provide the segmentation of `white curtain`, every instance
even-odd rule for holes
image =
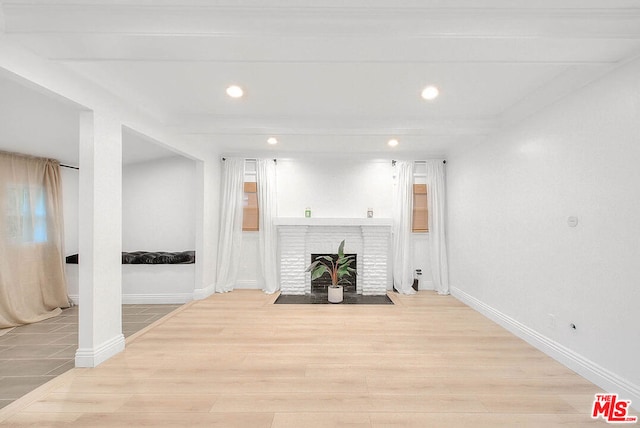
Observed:
[[[445,229],[445,168],[442,160],[430,160],[426,162],[426,178],[428,189],[428,220],[429,232],[431,265],[434,287],[438,294],[449,295],[449,285],[448,264]]]
[[[63,245],[64,239],[61,188],[59,163],[53,160],[0,152],[0,328],[6,328],[39,321],[58,315],[63,307],[69,307],[65,274]]]
[[[256,164],[257,182],[257,192],[259,212],[259,248],[262,273],[265,282],[264,284],[263,291],[269,294],[275,293],[279,288],[277,264],[277,238],[276,229],[273,223],[273,219],[277,216],[276,199],[276,165],[274,159],[258,159]]]
[[[220,232],[218,246],[216,292],[227,292],[232,291],[237,279],[242,240],[243,203],[244,187],[244,159],[238,158],[227,158],[223,163],[223,171],[221,195]]]
[[[412,223],[413,197],[413,184],[414,166],[413,162],[403,161],[397,161],[395,166],[396,170],[396,181],[394,189],[393,222],[393,281],[395,289],[400,293],[405,294],[416,294],[415,290],[412,288],[413,280]]]

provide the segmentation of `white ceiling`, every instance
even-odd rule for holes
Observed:
[[[21,82],[11,78],[0,77],[0,150],[58,159],[61,163],[72,166],[78,166],[78,157],[79,107],[43,90],[32,86],[26,86]],[[127,164],[147,161],[177,155],[142,135],[125,128],[123,132],[123,163]]]
[[[164,0],[101,1],[97,0],[1,0],[7,37],[37,54],[57,62],[128,101],[143,108],[185,139],[216,146],[224,152],[252,153],[270,151],[276,153],[323,152],[346,151],[351,153],[400,155],[421,154],[444,156],[482,142],[489,135],[504,124],[522,119],[640,54],[640,3],[636,0],[405,0],[351,0],[346,7],[343,0],[246,0],[242,1]],[[63,123],[74,124],[62,110],[44,121],[52,142],[70,137]],[[432,103],[420,99],[420,90],[429,83],[439,86],[442,95]],[[236,101],[227,97],[224,89],[233,82],[245,88],[246,96]],[[278,146],[267,147],[265,140],[273,134],[281,140]],[[385,145],[388,138],[397,137],[401,144],[393,150]],[[54,108],[43,103],[42,110]]]

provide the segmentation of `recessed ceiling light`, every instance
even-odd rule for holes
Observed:
[[[422,90],[421,95],[423,99],[428,100],[433,100],[438,97],[439,93],[439,91],[437,87],[433,86],[427,86]]]
[[[233,98],[239,98],[243,96],[244,92],[242,88],[236,85],[230,85],[226,90],[227,95],[228,95]]]
[[[394,147],[398,145],[399,143],[397,139],[391,139],[388,141],[388,145],[391,147]]]
[[[278,143],[278,141],[275,137],[271,137],[267,139],[267,143],[271,145],[274,145]]]

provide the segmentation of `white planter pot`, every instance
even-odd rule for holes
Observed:
[[[343,286],[329,286],[328,289],[328,301],[331,303],[341,303],[343,300]]]

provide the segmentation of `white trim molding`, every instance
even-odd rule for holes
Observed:
[[[163,294],[122,294],[122,304],[183,304],[195,299],[192,293],[165,293]],[[77,306],[80,302],[79,295],[75,294],[76,295],[69,295],[69,299]]]
[[[193,300],[193,293],[167,293],[165,294],[122,294],[122,304],[183,304]]]
[[[452,296],[479,312],[544,353],[608,392],[617,393],[632,401],[632,407],[640,410],[640,386],[634,384],[566,347],[543,335],[459,289],[455,287],[451,287]]]
[[[215,283],[213,283],[204,288],[198,288],[194,290],[193,295],[193,300],[202,300],[214,294],[215,292]]]
[[[125,339],[123,334],[120,334],[105,342],[99,346],[94,348],[78,348],[75,355],[75,367],[96,367],[103,362],[115,355],[124,350],[125,346]]]

